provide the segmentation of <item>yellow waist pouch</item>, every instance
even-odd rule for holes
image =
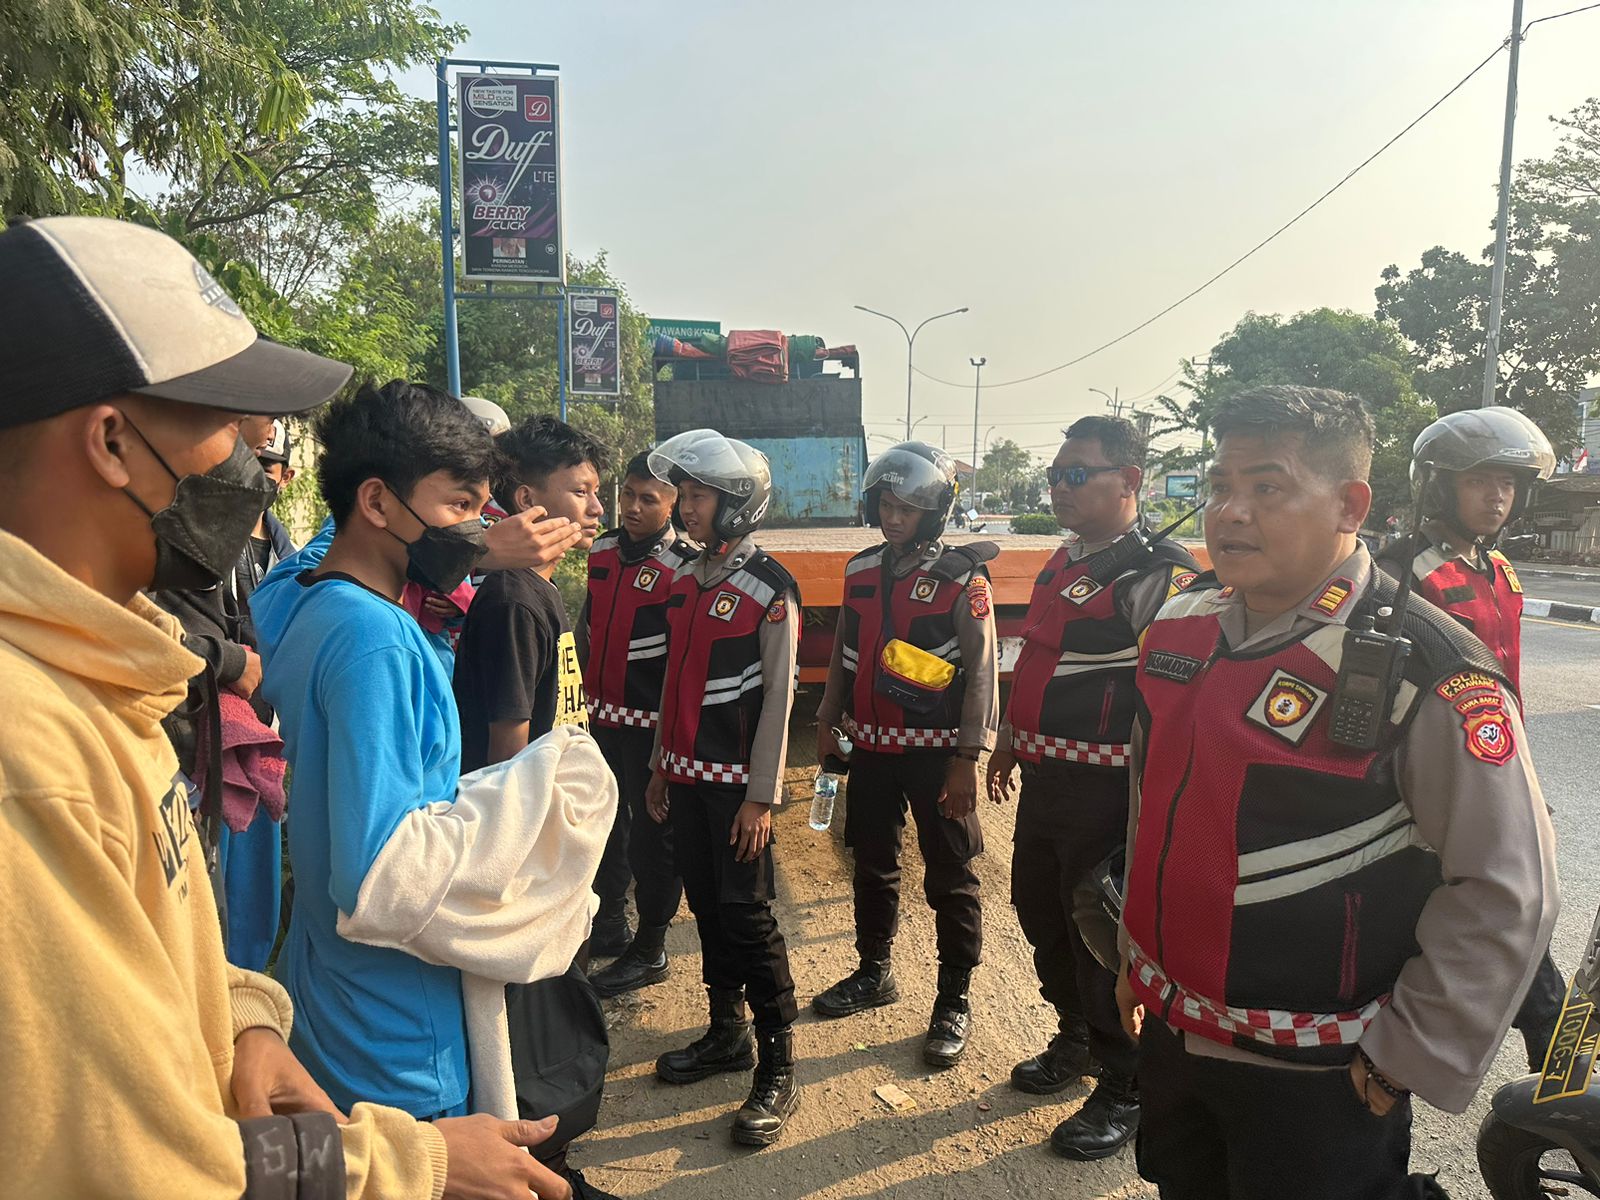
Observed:
[[[954,665],[912,644],[897,638],[891,638],[884,646],[880,656],[880,671],[875,681],[875,691],[908,711],[920,713],[931,712],[939,706],[950,686],[955,682],[958,672]]]

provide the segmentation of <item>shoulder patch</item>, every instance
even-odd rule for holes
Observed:
[[[992,612],[991,595],[987,578],[977,574],[968,582],[967,591],[970,615],[973,619],[980,620],[988,618]]]
[[[1464,698],[1476,693],[1490,693],[1497,697],[1501,694],[1498,680],[1489,675],[1474,671],[1464,671],[1454,675],[1438,685],[1435,690],[1440,697],[1453,705]]]
[[[1186,570],[1175,573],[1172,577],[1169,586],[1168,599],[1186,589],[1198,578],[1198,572]]]
[[[1353,591],[1354,585],[1352,580],[1342,577],[1337,577],[1329,581],[1321,594],[1312,603],[1311,607],[1329,617],[1335,617],[1347,603]]]
[[[769,623],[782,624],[787,618],[787,600],[786,596],[780,596],[766,609],[765,618]]]
[[[1503,765],[1515,756],[1516,748],[1510,720],[1502,704],[1485,696],[1478,696],[1473,707],[1467,708],[1468,701],[1464,700],[1456,706],[1462,713],[1467,750],[1472,756],[1496,766]]]
[[[1512,592],[1519,595],[1523,593],[1523,589],[1516,571],[1509,561],[1502,555],[1497,552],[1494,557],[1504,573],[1508,585]]]

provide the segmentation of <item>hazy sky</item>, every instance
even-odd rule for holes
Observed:
[[[1437,98],[1507,36],[1510,0],[1226,0],[1089,5],[1078,2],[634,3],[441,0],[441,12],[473,30],[458,55],[559,63],[563,82],[568,247],[585,256],[604,246],[640,309],[661,317],[720,319],[727,328],[776,328],[862,348],[868,432],[898,435],[905,408],[905,339],[891,324],[851,309],[858,302],[915,321],[964,304],[972,311],[928,325],[917,341],[916,366],[963,388],[917,377],[912,414],[929,418],[916,433],[963,453],[972,442],[972,355],[987,356],[986,385],[1050,368],[1133,326],[1205,279],[1321,193]],[[1032,383],[984,391],[981,427],[1039,449],[1053,448],[1059,423],[1104,405],[1088,388],[1151,394],[1248,311],[1290,313],[1325,304],[1370,312],[1381,269],[1439,244],[1476,254],[1490,239],[1507,67],[1503,54],[1436,113],[1288,234],[1189,305],[1091,361]],[[1536,27],[1523,45],[1517,157],[1547,153],[1555,142],[1547,119],[1600,92],[1600,9]],[[1578,6],[1584,0],[1527,0],[1525,21]],[[428,75],[415,73],[407,86],[432,94]]]

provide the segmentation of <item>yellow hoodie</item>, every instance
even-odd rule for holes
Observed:
[[[227,965],[203,856],[176,773],[176,759],[158,722],[185,697],[186,682],[202,662],[180,646],[177,623],[141,596],[123,608],[74,579],[25,543],[0,531],[0,1030],[1,1196],[238,1199],[245,1186],[243,1151],[231,1091],[233,1039],[246,1027],[268,1026],[288,1035],[291,1012],[287,996],[274,981]],[[393,1109],[358,1104],[344,1133],[348,1197],[439,1200],[447,1158],[439,1131]]]

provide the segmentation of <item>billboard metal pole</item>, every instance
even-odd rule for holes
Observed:
[[[1490,306],[1486,328],[1485,362],[1481,405],[1486,407],[1495,405],[1496,395],[1504,287],[1508,249],[1509,217],[1511,194],[1513,142],[1516,112],[1520,43],[1523,35],[1522,24],[1523,0],[1514,0],[1503,133],[1495,250],[1492,272]]]
[[[564,422],[567,420],[568,407],[568,365],[567,329],[568,315],[565,289],[558,287],[556,300],[558,317],[557,338],[558,372],[558,395],[559,419]]]
[[[454,252],[452,157],[450,141],[450,103],[447,70],[450,60],[439,58],[436,65],[436,85],[440,175],[440,227],[443,275],[445,344],[448,392],[459,397],[461,389]]]

